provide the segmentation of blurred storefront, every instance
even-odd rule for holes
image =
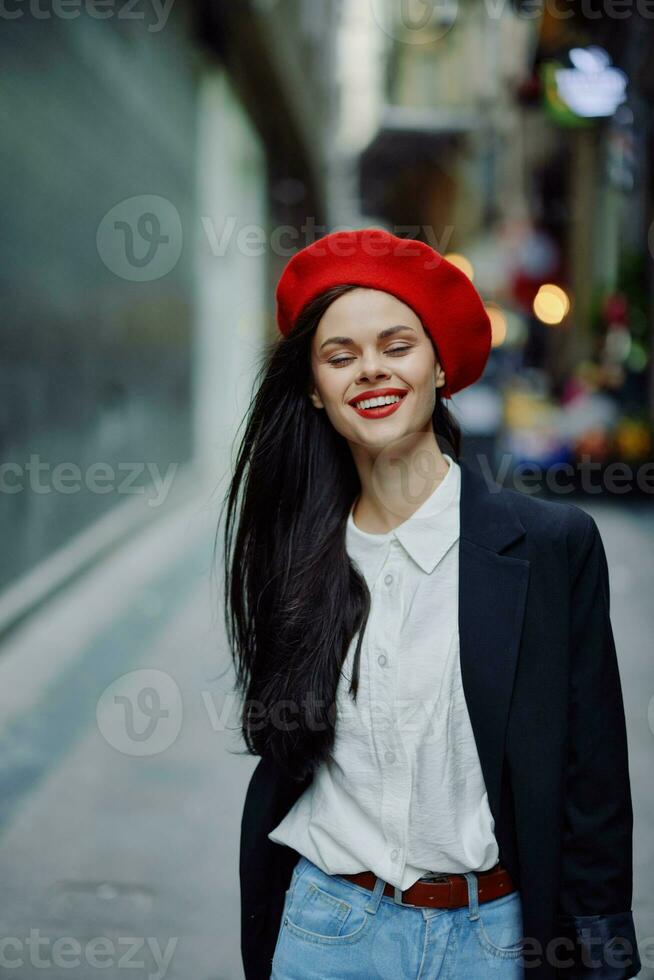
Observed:
[[[652,362],[652,182],[654,173],[652,115],[654,88],[648,67],[654,55],[653,24],[634,7],[617,17],[598,10],[590,17],[587,4],[571,4],[565,19],[546,4],[530,75],[518,92],[530,138],[527,165],[531,176],[530,223],[523,238],[528,247],[513,271],[513,297],[527,320],[528,334],[522,373],[507,391],[507,446],[519,462],[572,465],[579,486],[591,468],[596,469],[599,487],[603,471],[620,466],[634,477],[630,488],[651,494],[652,477],[638,485],[634,474],[652,461],[654,410]]]

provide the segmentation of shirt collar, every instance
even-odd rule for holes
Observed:
[[[384,563],[389,548],[395,542],[399,543],[413,560],[429,575],[459,537],[460,525],[460,466],[448,453],[442,453],[449,464],[449,469],[442,481],[416,511],[405,521],[394,529],[383,534],[373,534],[361,531],[354,523],[351,508],[348,516],[346,528],[346,544],[349,555],[359,562],[363,571],[367,571],[373,581]]]

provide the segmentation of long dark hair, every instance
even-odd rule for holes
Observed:
[[[312,382],[310,357],[312,337],[325,310],[338,297],[357,285],[338,285],[321,294],[304,308],[292,332],[269,345],[245,420],[245,429],[223,506],[227,511],[224,527],[224,596],[227,636],[234,664],[238,691],[245,697],[240,725],[248,753],[270,757],[295,779],[304,779],[328,754],[334,738],[336,693],[341,669],[352,639],[359,631],[349,692],[357,698],[361,642],[370,607],[370,596],[366,583],[349,559],[344,541],[348,512],[361,486],[349,446],[328,420],[325,411],[316,409],[307,396]],[[460,452],[461,431],[436,391],[437,399],[432,421],[439,445],[456,459]]]

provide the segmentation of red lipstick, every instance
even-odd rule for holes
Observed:
[[[407,393],[407,389],[391,388],[381,388],[379,389],[372,389],[357,393],[352,399],[348,402],[361,417],[372,419],[386,417],[392,414],[398,409]],[[399,396],[399,400],[392,403],[369,408],[363,408],[359,407],[361,402],[373,398],[386,396],[387,395],[395,395]]]

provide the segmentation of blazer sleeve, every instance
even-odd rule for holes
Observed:
[[[610,616],[609,576],[604,546],[595,520],[583,511],[586,519],[577,535],[570,582],[570,672],[567,763],[565,775],[564,821],[557,936],[567,940],[557,955],[570,966],[558,969],[558,975],[573,980],[626,980],[637,975],[641,968],[632,913],[632,836],[633,820],[628,761],[627,737],[620,677]]]

